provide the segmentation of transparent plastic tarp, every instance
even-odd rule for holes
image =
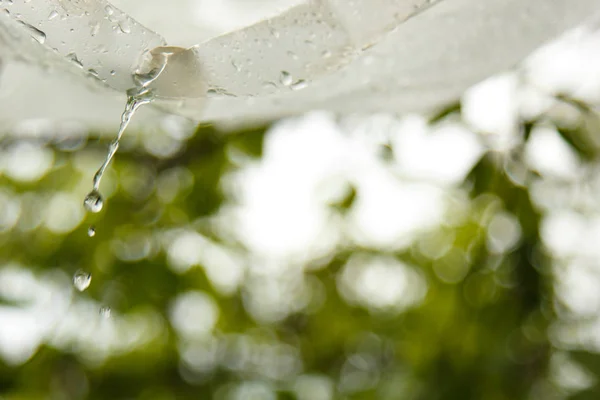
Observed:
[[[585,21],[600,5],[599,0],[487,0],[370,0],[204,1],[122,1],[111,4],[102,0],[6,0],[1,3],[0,33],[4,69],[0,85],[0,95],[3,105],[0,115],[5,127],[28,118],[81,121],[96,129],[113,128],[124,101],[124,92],[134,84],[130,74],[144,63],[149,51],[160,46],[177,46],[178,50],[154,85],[159,99],[156,109],[145,111],[148,119],[164,110],[200,121],[239,125],[263,122],[316,109],[328,110],[341,113],[403,112],[430,112],[445,106],[457,99],[466,88],[492,74],[513,67],[542,44]]]

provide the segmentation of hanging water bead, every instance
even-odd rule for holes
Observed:
[[[96,190],[92,190],[84,199],[84,207],[88,212],[97,213],[101,211],[103,207],[103,199],[100,193]]]
[[[88,237],[94,237],[96,235],[96,231],[94,226],[90,226],[88,229],[87,233]]]

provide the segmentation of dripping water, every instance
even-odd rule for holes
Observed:
[[[151,91],[145,87],[128,91],[128,97],[125,109],[122,114],[119,129],[116,137],[109,146],[108,152],[104,161],[93,177],[93,185],[92,189],[87,195],[84,200],[84,206],[87,211],[93,213],[97,213],[101,211],[103,207],[103,199],[100,190],[100,185],[105,172],[115,155],[118,149],[124,132],[133,116],[139,107],[152,101],[153,97]]]
[[[123,135],[131,119],[137,110],[143,105],[152,102],[154,99],[153,91],[149,88],[150,84],[156,80],[164,70],[167,64],[168,58],[178,49],[167,47],[162,47],[155,49],[148,54],[151,57],[147,59],[145,64],[136,70],[132,77],[135,87],[127,91],[127,100],[125,108],[122,114],[119,129],[116,137],[109,146],[108,152],[104,161],[93,177],[92,189],[86,196],[83,203],[84,207],[88,212],[97,213],[101,211],[104,205],[104,201],[100,191],[100,185],[105,172],[115,155],[119,147]],[[91,237],[95,235],[95,229],[91,226],[87,234]],[[106,12],[110,15],[108,7]]]

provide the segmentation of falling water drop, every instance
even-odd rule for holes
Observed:
[[[81,270],[79,270],[74,274],[73,279],[73,284],[78,291],[82,292],[86,290],[90,285],[92,279],[92,275],[91,274]]]
[[[292,75],[288,72],[286,71],[282,71],[280,76],[280,80],[281,84],[285,86],[289,86],[293,83],[293,79]]]
[[[101,211],[103,207],[103,198],[98,190],[94,188],[91,192],[90,191],[84,200],[84,207],[88,212],[97,213]]]
[[[93,225],[89,227],[87,233],[88,237],[94,237],[96,235],[96,231],[94,226]]]
[[[99,312],[100,316],[106,319],[109,319],[111,315],[111,308],[107,306],[102,306],[101,308],[100,306]]]

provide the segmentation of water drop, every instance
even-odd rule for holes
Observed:
[[[127,34],[131,33],[131,29],[128,21],[124,19],[118,23],[118,26],[121,32]]]
[[[293,83],[293,79],[292,75],[288,72],[286,71],[282,71],[280,76],[280,80],[281,84],[285,86],[289,86]]]
[[[85,197],[84,202],[84,207],[88,212],[97,213],[101,211],[103,207],[103,200],[101,195],[98,190],[94,189]]]
[[[90,24],[90,32],[91,36],[96,36],[98,33],[100,29],[100,24],[96,22],[97,23],[94,23]]]
[[[289,51],[288,50],[287,55],[294,60],[298,60],[298,55],[295,53],[291,51]]]
[[[90,285],[92,279],[92,275],[91,274],[81,270],[79,270],[74,274],[73,279],[73,284],[78,291],[82,292],[86,290]]]
[[[164,70],[164,66],[162,67],[156,67],[145,73],[135,73],[133,76],[133,80],[137,87],[146,87],[150,85],[160,74]]]
[[[272,90],[277,88],[277,85],[273,82],[264,82],[263,84],[263,88]]]
[[[48,20],[51,20],[55,18],[59,15],[57,11],[56,10],[52,10],[54,11],[51,11],[48,17]]]
[[[18,22],[23,26],[27,28],[30,34],[35,40],[41,44],[44,44],[46,40],[46,34],[42,31],[38,29],[33,26],[22,21]]]
[[[301,90],[307,87],[307,82],[303,80],[300,80],[291,85],[291,89],[294,90]]]
[[[323,58],[330,58],[332,54],[331,51],[327,50],[324,50],[322,54]]]
[[[87,233],[88,237],[94,237],[96,235],[96,231],[94,226],[90,226],[88,229]]]
[[[116,72],[115,70],[111,70],[110,73],[111,76],[113,76],[117,73]]]
[[[110,318],[111,314],[111,308],[107,306],[102,306],[99,310],[99,312],[100,316],[106,319]]]
[[[72,52],[68,54],[67,55],[66,57],[72,61],[80,67],[84,67],[83,66],[82,62],[78,59],[77,54],[73,52]]]
[[[109,5],[108,4],[105,8],[105,10],[106,14],[110,16],[114,14],[114,8]]]

